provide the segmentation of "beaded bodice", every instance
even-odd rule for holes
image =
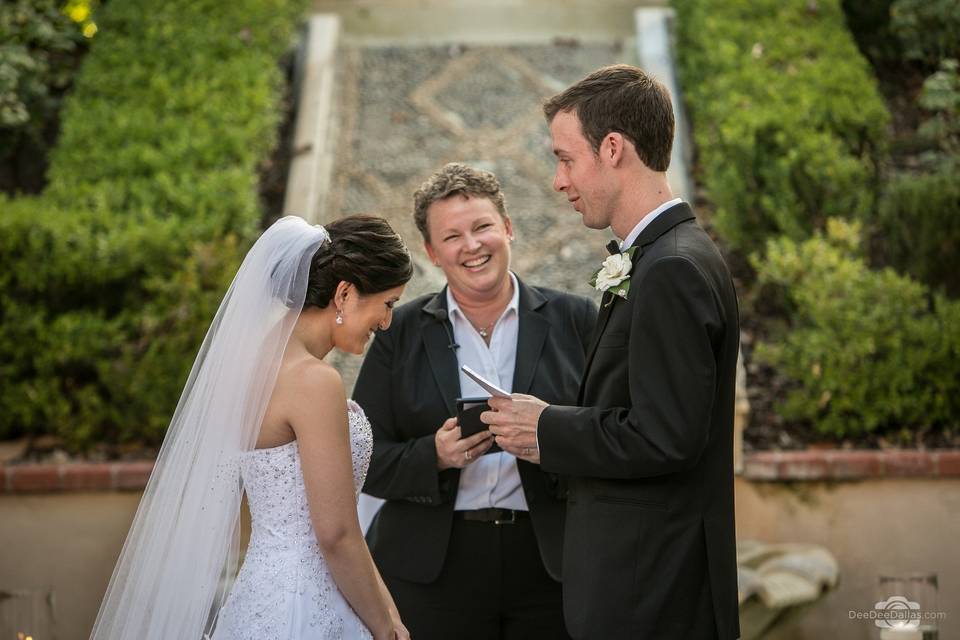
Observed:
[[[286,546],[293,545],[303,546],[306,541],[315,542],[300,460],[298,444],[296,440],[284,445],[265,449],[255,449],[243,455],[240,466],[252,520],[250,549],[254,548],[255,542]],[[367,473],[373,442],[370,425],[359,406],[350,402],[349,422],[355,492],[358,497]]]
[[[297,440],[277,447],[252,450],[241,455],[240,467],[251,515],[251,535],[244,562],[232,591],[220,613],[214,640],[258,640],[264,637],[312,639],[371,638],[369,633],[340,594],[318,546],[307,499]],[[373,443],[371,426],[359,406],[351,402],[349,408],[349,426],[354,478],[354,499],[358,498],[368,469]]]

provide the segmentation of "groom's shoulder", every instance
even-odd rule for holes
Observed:
[[[685,258],[696,263],[707,262],[713,262],[721,257],[717,246],[703,227],[696,221],[692,219],[675,226],[644,248],[645,256],[648,264],[652,262],[649,258],[653,259],[674,257],[679,258]]]

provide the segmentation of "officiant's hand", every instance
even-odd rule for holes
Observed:
[[[490,397],[488,401],[492,411],[482,412],[480,420],[490,426],[490,430],[496,437],[496,443],[504,450],[519,458],[535,464],[540,464],[540,454],[537,444],[537,428],[540,415],[549,404],[533,396],[515,393],[509,398]]]
[[[436,433],[435,440],[438,469],[442,470],[450,468],[463,468],[481,457],[493,445],[493,435],[488,431],[482,431],[465,438],[461,438],[461,430],[455,416],[445,421]]]

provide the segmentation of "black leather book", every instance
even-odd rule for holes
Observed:
[[[476,398],[457,398],[457,417],[459,425],[461,429],[461,439],[479,432],[487,430],[488,426],[480,420],[480,414],[490,409],[487,398],[483,397]],[[486,450],[485,454],[503,451],[495,442],[490,449]]]

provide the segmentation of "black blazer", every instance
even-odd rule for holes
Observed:
[[[732,639],[739,637],[736,571],[732,445],[736,366],[739,343],[738,308],[732,279],[715,245],[697,223],[689,206],[682,203],[660,214],[636,239],[628,299],[604,295],[577,407],[548,407],[538,425],[542,469],[568,475],[569,491],[563,562],[565,620],[573,638]]]
[[[429,583],[438,577],[446,555],[461,470],[457,469],[438,471],[434,435],[446,419],[456,415],[455,399],[460,396],[458,363],[454,350],[449,347],[453,330],[446,318],[446,289],[424,296],[396,308],[390,329],[378,333],[364,360],[354,390],[354,399],[362,406],[373,427],[374,447],[364,492],[387,500],[369,528],[367,539],[373,557],[382,573],[414,582]],[[519,280],[519,325],[513,391],[532,394],[548,402],[574,403],[596,317],[596,306],[586,298],[528,285]],[[518,459],[518,469],[544,565],[551,576],[559,581],[566,487],[556,475],[544,473],[538,466]]]

